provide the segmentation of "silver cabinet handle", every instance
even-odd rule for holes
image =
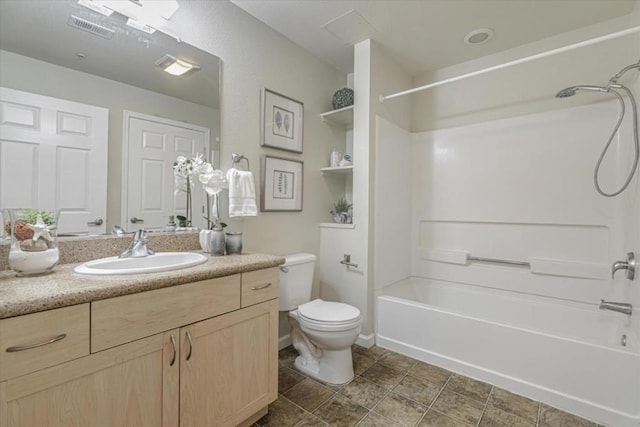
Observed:
[[[87,225],[91,226],[92,225],[99,226],[103,224],[103,220],[102,218],[98,218],[92,221],[87,222]]]
[[[190,332],[191,331],[187,331],[186,334],[187,339],[189,343],[189,349],[186,358],[187,361],[190,360],[192,353],[193,344],[192,339]]]
[[[63,339],[67,336],[63,333],[49,340],[35,344],[23,346],[16,346],[10,347],[6,349],[6,352],[15,352],[22,351],[39,347],[54,343]]]
[[[271,286],[273,284],[271,283],[267,283],[267,284],[260,286],[252,287],[251,290],[253,290],[253,291],[265,289]]]
[[[135,217],[132,217],[130,220],[131,223],[135,224],[140,223],[144,223],[144,219],[139,218]]]
[[[280,271],[284,273],[288,273],[289,272],[289,268],[285,266],[281,266],[280,269]]]
[[[174,365],[176,359],[177,353],[176,341],[174,336],[172,335],[170,335],[170,339],[172,344],[173,350],[173,355],[169,365],[172,366]]]

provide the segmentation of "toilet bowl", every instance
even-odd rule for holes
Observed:
[[[291,337],[293,345],[300,354],[296,359],[294,364],[297,369],[312,377],[331,384],[341,384],[351,381],[354,376],[351,348],[360,334],[362,321],[359,310],[350,305],[316,299],[299,307],[289,313],[289,320],[291,328]]]
[[[362,319],[359,309],[344,303],[324,301],[320,299],[310,301],[315,256],[311,254],[295,254],[285,257],[286,263],[281,267],[279,305],[281,311],[289,311],[290,335],[294,347],[300,354],[296,359],[294,364],[295,368],[311,377],[330,384],[343,384],[353,379],[354,374],[351,347],[357,339],[361,330]]]

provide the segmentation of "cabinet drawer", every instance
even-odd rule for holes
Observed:
[[[279,268],[272,268],[254,271],[242,274],[242,307],[249,306],[278,297],[279,287]]]
[[[0,381],[15,377],[84,356],[89,355],[89,304],[82,304],[0,320]]]
[[[93,302],[91,308],[91,353],[95,352],[202,320],[240,308],[240,274],[122,296]]]

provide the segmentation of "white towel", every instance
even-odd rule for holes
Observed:
[[[253,176],[251,172],[232,168],[227,171],[226,177],[229,184],[229,217],[248,216],[257,216],[256,194]]]

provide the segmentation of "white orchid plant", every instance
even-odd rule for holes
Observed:
[[[217,196],[223,189],[228,188],[224,174],[221,170],[217,170],[205,159],[203,154],[196,153],[195,158],[189,159],[183,156],[178,156],[173,166],[174,174],[174,195],[182,191],[187,192],[187,216],[188,226],[191,222],[191,189],[194,185],[193,176],[197,176],[207,195],[207,200],[209,200],[210,196],[214,196],[214,207],[216,210],[216,220],[219,219]],[[207,202],[207,214],[205,217],[210,228],[213,223],[210,218],[210,206]]]

